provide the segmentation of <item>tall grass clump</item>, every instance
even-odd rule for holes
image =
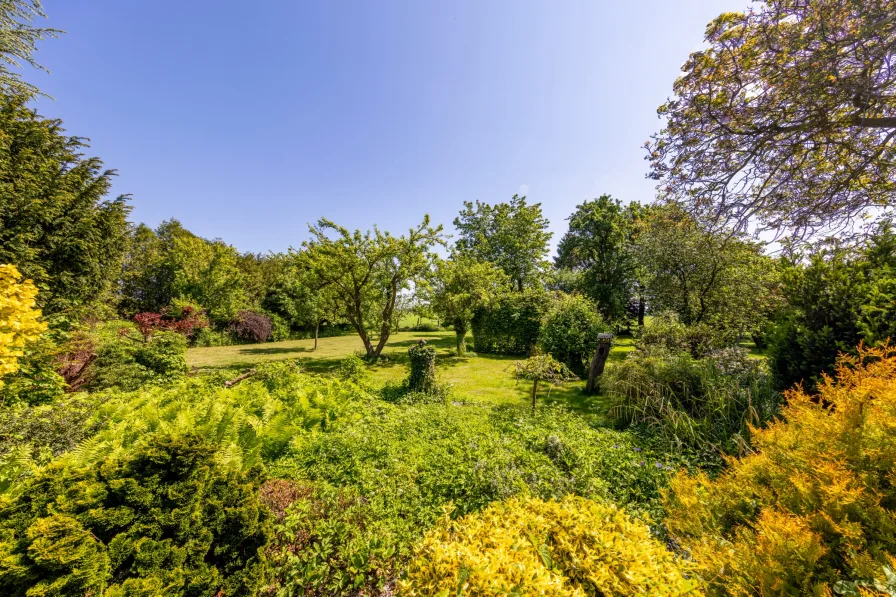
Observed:
[[[674,352],[652,348],[632,353],[626,360],[607,372],[603,387],[611,402],[610,413],[619,424],[641,428],[672,450],[701,453],[716,460],[719,454],[741,454],[747,451],[750,437],[750,426],[761,426],[775,415],[780,399],[773,386],[772,379],[763,362],[749,358],[745,349],[733,348],[714,351],[701,358],[695,358],[688,352]]]

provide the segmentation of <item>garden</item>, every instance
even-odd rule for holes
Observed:
[[[517,194],[507,201],[459,203],[452,235],[427,215],[403,234],[391,233],[388,219],[354,231],[324,217],[309,225],[305,242],[283,253],[245,254],[221,239],[205,239],[171,218],[154,228],[132,222],[129,198],[108,199],[110,176],[82,137],[70,136],[32,106],[38,91],[2,63],[32,62],[35,44],[55,32],[38,27],[43,8],[34,0],[0,4],[0,280],[0,594],[12,597],[239,596],[607,596],[896,595],[896,345],[896,226],[889,217],[896,181],[896,27],[893,2],[774,2],[714,19],[705,33],[708,50],[691,55],[662,113],[665,127],[646,145],[651,174],[663,189],[651,204],[602,196],[577,205],[556,245],[541,205]]]

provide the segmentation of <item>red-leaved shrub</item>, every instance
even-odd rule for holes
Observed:
[[[238,339],[248,342],[263,342],[270,339],[273,331],[273,323],[270,317],[248,310],[239,311],[237,318],[231,323],[231,331]]]

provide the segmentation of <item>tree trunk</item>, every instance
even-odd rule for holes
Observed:
[[[315,325],[314,340],[314,345],[313,350],[316,351],[318,347],[319,329],[320,322],[321,321],[317,320]]]
[[[638,326],[643,328],[644,323],[646,308],[646,304],[643,296],[639,297],[638,310]]]
[[[586,393],[593,393],[595,390],[597,378],[601,376],[604,370],[606,361],[609,355],[611,347],[611,342],[599,342],[595,351],[595,354],[590,367],[588,378],[586,385]]]
[[[456,347],[458,356],[462,356],[466,354],[466,347],[465,342],[466,330],[458,331],[456,329]]]
[[[535,412],[536,406],[537,391],[539,380],[534,378],[531,396],[532,408],[533,413]]]

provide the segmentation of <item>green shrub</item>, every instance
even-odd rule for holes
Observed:
[[[607,370],[601,384],[611,403],[610,413],[620,424],[639,426],[669,449],[701,453],[708,463],[717,462],[719,454],[743,452],[749,441],[750,425],[758,426],[770,420],[776,413],[780,398],[762,361],[750,358],[744,349],[727,349],[711,353],[702,359],[695,359],[688,353],[672,353],[661,350],[633,353],[623,362]]]
[[[85,393],[64,395],[51,404],[29,406],[22,402],[0,409],[0,494],[22,484],[26,478],[36,473],[54,458],[73,449],[101,428],[101,422],[94,418],[97,409],[104,399],[103,395],[89,395]]]
[[[410,370],[407,382],[410,391],[426,393],[430,392],[436,388],[435,363],[437,351],[434,347],[426,344],[422,339],[417,345],[413,346],[408,350]]]
[[[420,323],[409,328],[409,331],[414,332],[438,332],[442,331],[443,327],[436,324],[428,322]]]
[[[693,566],[678,559],[652,536],[646,525],[632,520],[618,507],[571,496],[560,501],[512,498],[458,520],[446,516],[435,530],[431,531],[417,547],[406,578],[399,583],[399,595],[428,597],[434,595],[468,594],[483,597],[503,597],[509,595],[539,595],[555,597],[589,597],[647,595],[662,597],[703,595],[698,583],[686,577]]]
[[[478,353],[525,355],[532,353],[537,344],[544,316],[550,304],[550,296],[541,289],[530,288],[523,291],[507,293],[498,297],[487,306],[476,310],[472,323],[472,330],[474,338],[474,350]]]
[[[598,334],[609,331],[609,327],[604,322],[597,310],[597,306],[588,298],[576,294],[570,295],[560,294],[554,301],[541,329],[539,342],[542,349],[564,364],[579,377],[585,376],[587,367],[593,355],[597,342]]]
[[[228,331],[219,331],[208,328],[201,328],[195,334],[193,340],[193,345],[200,347],[223,346],[229,346],[236,343],[233,337]]]
[[[247,474],[224,470],[215,461],[215,449],[198,436],[149,436],[129,454],[107,457],[99,466],[77,469],[51,464],[42,474],[29,482],[23,493],[0,513],[0,589],[10,597],[105,595],[111,597],[130,595],[255,595],[261,587],[265,570],[264,550],[270,533],[267,511],[258,503],[259,469]]]
[[[336,376],[340,379],[360,384],[364,382],[368,375],[367,365],[362,357],[357,354],[353,354],[340,360],[335,372]]]
[[[34,405],[51,403],[62,395],[66,389],[65,379],[57,373],[56,369],[58,365],[57,358],[60,352],[59,343],[66,341],[63,334],[52,331],[42,335],[39,339],[26,345],[17,364],[18,369],[13,373],[3,376],[3,382],[0,386],[0,404],[10,404],[18,402]]]
[[[157,332],[149,343],[126,334],[123,334],[101,345],[97,351],[97,358],[90,366],[88,387],[93,390],[109,388],[118,388],[124,390],[135,390],[146,384],[154,383],[167,384],[187,374],[186,352],[187,342],[183,335],[173,332]]]
[[[367,408],[362,416],[326,434],[297,436],[292,443],[292,453],[272,464],[272,475],[314,487],[315,496],[302,509],[327,513],[314,523],[303,514],[281,529],[281,551],[272,557],[285,578],[292,579],[281,589],[285,595],[303,588],[310,595],[333,595],[365,587],[369,594],[395,578],[410,557],[413,544],[438,520],[444,506],[452,502],[459,517],[478,510],[494,501],[525,493],[545,499],[573,494],[612,500],[658,518],[657,499],[669,465],[641,449],[627,433],[592,429],[582,418],[558,408],[542,408],[533,416],[527,409],[432,405],[396,406],[380,402]],[[315,547],[299,550],[294,541]]]
[[[643,327],[640,333],[639,346],[646,349],[661,348],[670,352],[687,352],[696,358],[701,358],[711,351],[731,346],[736,344],[736,339],[725,330],[715,328],[709,324],[704,323],[687,326],[681,323],[673,312],[666,311],[652,317]]]

